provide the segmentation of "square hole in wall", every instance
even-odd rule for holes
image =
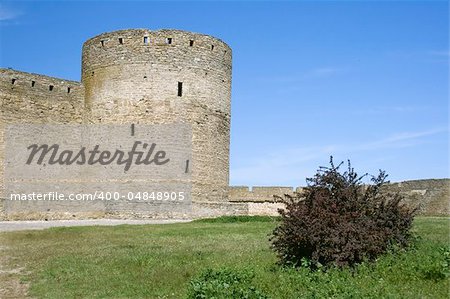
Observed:
[[[119,38],[119,44],[123,44],[123,38]]]
[[[35,81],[31,81],[31,87],[34,87],[35,85]]]
[[[49,85],[49,91],[53,91],[54,87],[53,85]]]
[[[190,40],[189,46],[190,44],[191,48],[194,44],[194,40]]]
[[[178,93],[177,94],[180,98],[182,95],[182,87],[183,83],[182,82],[178,82]]]
[[[147,45],[149,42],[149,38],[145,36],[143,39],[144,44]]]
[[[166,43],[168,44],[172,44],[172,38],[168,37],[170,38],[166,38]]]

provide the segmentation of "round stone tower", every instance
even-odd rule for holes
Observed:
[[[163,30],[131,29],[101,34],[86,41],[83,46],[82,57],[82,82],[85,88],[85,102],[87,114],[87,121],[94,123],[145,124],[191,123],[193,133],[192,148],[192,198],[194,202],[216,201],[226,201],[229,181],[229,158],[231,83],[231,65],[232,55],[230,47],[219,39],[206,35],[177,30]]]

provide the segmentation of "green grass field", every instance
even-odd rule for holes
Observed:
[[[29,286],[29,295],[38,298],[185,298],[189,287],[189,282],[206,269],[230,269],[250,271],[255,275],[251,284],[273,298],[448,298],[450,288],[445,252],[449,250],[450,218],[416,218],[414,229],[418,237],[413,248],[405,252],[388,254],[373,264],[363,264],[354,271],[333,269],[326,272],[311,273],[306,269],[287,269],[276,266],[276,257],[270,248],[269,235],[276,224],[275,220],[264,218],[247,218],[248,222],[226,219],[177,224],[132,226],[55,228],[41,231],[25,231],[4,233],[0,234],[0,242],[4,254],[11,257],[8,261],[10,267],[25,267],[18,277]]]

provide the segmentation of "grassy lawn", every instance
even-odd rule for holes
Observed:
[[[211,222],[203,221],[179,224],[103,227],[84,227],[56,228],[40,231],[9,232],[0,234],[0,244],[3,248],[3,253],[11,257],[7,262],[13,267],[24,267],[27,272],[20,273],[20,279],[30,285],[29,295],[39,298],[185,298],[191,280],[207,268],[218,269],[229,268],[238,270],[251,270],[254,274],[253,285],[273,298],[321,298],[325,297],[380,298],[449,298],[449,278],[443,276],[445,269],[442,264],[445,260],[442,248],[449,250],[450,218],[417,218],[414,229],[419,237],[413,249],[406,252],[386,255],[375,264],[359,266],[355,272],[347,270],[331,270],[325,273],[311,273],[304,269],[283,269],[275,265],[276,257],[269,247],[268,236],[277,223],[270,221],[230,222],[221,221]]]

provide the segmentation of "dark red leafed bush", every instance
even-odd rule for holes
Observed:
[[[313,178],[307,179],[308,185],[301,194],[296,192],[293,197],[286,194],[284,198],[278,198],[286,204],[285,209],[279,210],[281,217],[280,225],[274,230],[271,240],[273,248],[277,253],[281,264],[289,264],[315,267],[335,265],[340,267],[347,266],[352,266],[365,260],[373,260],[385,252],[392,246],[406,247],[410,238],[410,230],[416,209],[409,208],[401,203],[402,197],[398,194],[392,194],[380,191],[381,187],[386,183],[386,174],[381,170],[378,176],[372,176],[370,184],[363,184],[363,179],[366,175],[358,176],[348,161],[348,170],[342,173],[339,169],[343,163],[335,166],[331,157],[330,161],[331,167],[321,167]]]

